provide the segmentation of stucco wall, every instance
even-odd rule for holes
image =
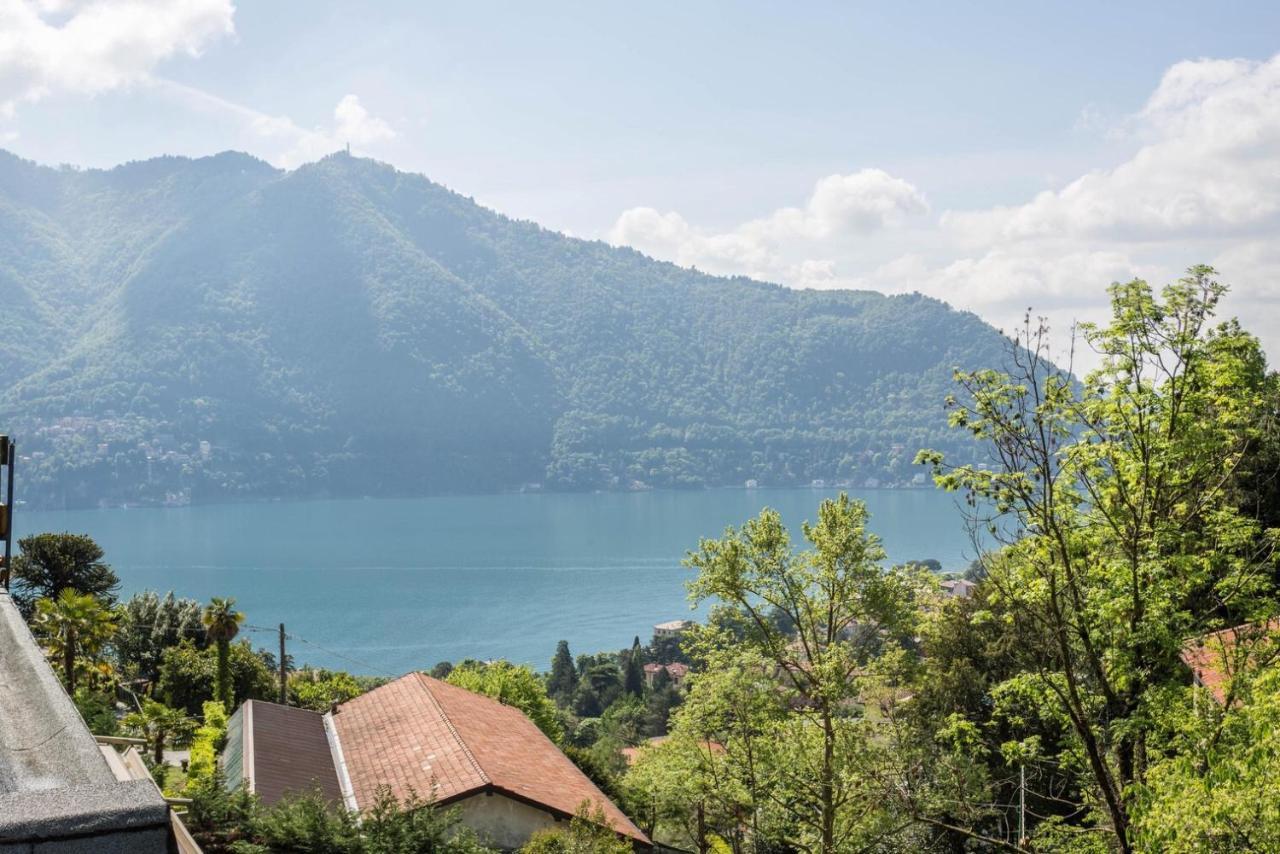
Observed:
[[[460,808],[463,823],[475,830],[493,846],[505,849],[520,848],[536,830],[556,825],[555,817],[546,812],[498,794],[478,794],[457,803]]]

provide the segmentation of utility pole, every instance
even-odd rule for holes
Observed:
[[[287,705],[287,678],[286,655],[286,640],[285,627],[284,623],[279,623],[279,701],[281,705]]]
[[[1026,815],[1025,796],[1025,764],[1020,765],[1020,781],[1019,796],[1020,800],[1019,823],[1018,848],[1024,848],[1026,843],[1026,834],[1025,819]]]
[[[0,562],[0,589],[7,591],[9,587],[12,560],[11,549],[13,532],[12,517],[14,498],[14,465],[16,458],[16,444],[6,435],[0,435],[0,468],[4,472],[5,492],[3,501],[0,505],[0,538],[4,540],[3,558]]]

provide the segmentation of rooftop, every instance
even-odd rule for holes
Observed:
[[[37,848],[41,852],[74,851],[160,853],[168,850],[170,818],[168,806],[151,780],[118,780],[89,730],[56,677],[8,594],[0,589],[0,851],[25,854]]]
[[[308,709],[289,707],[267,702],[251,700],[241,705],[228,722],[227,742],[221,758],[222,767],[230,784],[240,780],[266,804],[274,804],[288,793],[304,793],[318,790],[327,800],[339,804],[343,802],[341,789],[322,714]]]
[[[1268,652],[1275,641],[1274,635],[1280,628],[1280,620],[1273,620],[1266,624],[1246,624],[1221,630],[1191,641],[1183,649],[1182,660],[1191,669],[1195,683],[1208,689],[1219,703],[1225,703],[1230,680],[1249,666],[1255,664],[1260,653]]]
[[[585,800],[600,808],[618,833],[647,844],[648,839],[522,712],[499,702],[418,673],[411,673],[341,705],[330,720],[355,805],[363,809],[372,803],[380,786],[388,786],[397,798],[404,799],[413,794],[445,804],[479,792],[493,792],[546,809],[565,818],[573,817]]]

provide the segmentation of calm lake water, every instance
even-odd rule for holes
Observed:
[[[69,531],[89,534],[99,542],[122,581],[122,595],[149,589],[205,600],[214,595],[235,597],[250,626],[274,628],[281,621],[298,640],[289,650],[298,662],[393,676],[443,660],[505,658],[546,668],[558,639],[567,639],[574,654],[627,646],[635,634],[647,641],[654,623],[691,615],[683,585],[689,574],[679,563],[687,550],[771,505],[798,536],[801,521],[815,518],[818,502],[836,490],[765,489],[611,494],[533,494],[219,505],[173,508],[15,513],[17,532]],[[853,492],[871,508],[872,525],[893,561],[935,558],[948,570],[963,570],[972,554],[952,495],[923,490]],[[256,628],[247,635],[255,644],[273,648],[274,635]]]

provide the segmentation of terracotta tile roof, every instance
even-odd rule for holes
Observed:
[[[1184,663],[1191,669],[1195,683],[1209,689],[1219,703],[1225,703],[1229,680],[1243,668],[1252,664],[1262,654],[1274,654],[1272,634],[1280,629],[1280,618],[1264,624],[1247,624],[1218,631],[1192,641],[1185,646],[1181,656]],[[1241,642],[1248,645],[1244,650],[1236,650]]]
[[[372,803],[380,786],[389,786],[395,796],[404,799],[414,792],[423,799],[433,795],[442,805],[480,791],[493,791],[546,809],[565,818],[573,816],[584,799],[600,806],[616,831],[648,845],[648,839],[522,712],[493,700],[414,672],[341,705],[333,718],[356,804],[363,809]]]

